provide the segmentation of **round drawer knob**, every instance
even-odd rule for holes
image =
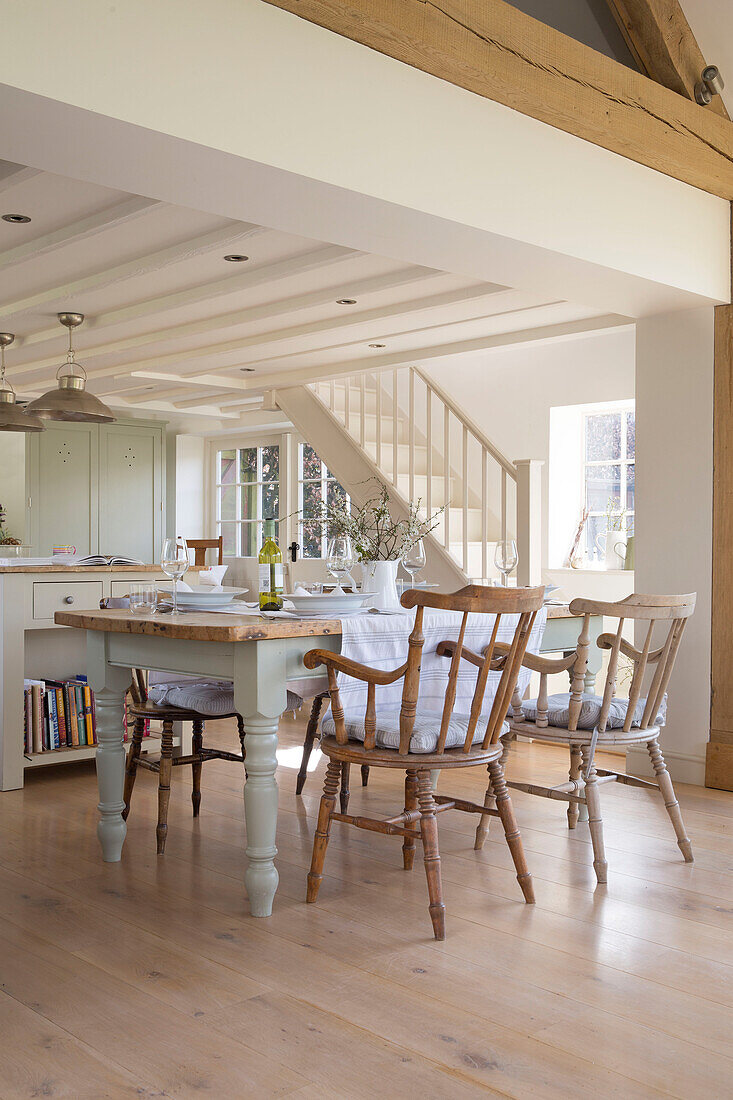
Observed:
[[[74,596],[72,595],[68,595],[64,597],[64,601],[65,603],[70,605],[74,603]]]

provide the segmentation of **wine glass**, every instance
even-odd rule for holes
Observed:
[[[164,573],[173,580],[173,593],[174,599],[173,614],[178,615],[177,598],[177,582],[185,573],[189,567],[188,547],[185,539],[180,536],[173,538],[166,538],[163,543],[161,555],[161,568]]]
[[[345,594],[342,585],[342,578],[349,575],[355,563],[351,539],[347,536],[338,536],[330,539],[328,544],[327,565],[328,571],[337,578],[337,586],[333,594]]]
[[[405,571],[410,575],[411,581],[411,587],[415,587],[415,580],[416,576],[424,567],[426,563],[426,556],[423,539],[420,539],[407,550],[402,559],[402,565]]]
[[[518,556],[516,542],[512,539],[504,539],[498,541],[496,545],[494,557],[494,563],[496,567],[502,574],[502,584],[507,587],[509,575],[518,563]]]

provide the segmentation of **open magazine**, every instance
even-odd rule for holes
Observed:
[[[101,555],[90,555],[83,557],[75,557],[68,563],[79,566],[124,566],[129,565],[133,566],[146,564],[142,560],[135,558],[122,555],[115,555],[111,556]]]

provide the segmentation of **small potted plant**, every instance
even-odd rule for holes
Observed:
[[[0,504],[0,557],[7,556],[15,556],[19,554],[21,545],[21,540],[9,534],[5,527],[7,514],[5,507]]]

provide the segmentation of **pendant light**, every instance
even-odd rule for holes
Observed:
[[[27,413],[16,404],[16,394],[11,384],[5,380],[5,350],[14,340],[14,334],[8,333],[0,333],[0,431],[27,432],[38,432],[44,430],[44,424],[38,417]]]
[[[84,322],[84,314],[63,312],[57,315],[60,323],[69,330],[69,345],[66,362],[59,369],[56,376],[58,381],[57,388],[51,390],[29,403],[28,410],[43,419],[59,421],[92,422],[113,422],[115,418],[110,409],[98,398],[86,390],[87,375],[82,365],[75,361],[75,355],[72,343],[72,330]]]

